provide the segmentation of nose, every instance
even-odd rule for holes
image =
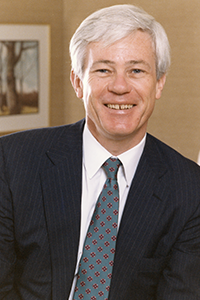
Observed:
[[[122,95],[130,92],[131,88],[130,84],[128,83],[127,79],[124,74],[115,74],[108,85],[108,91],[118,95]]]

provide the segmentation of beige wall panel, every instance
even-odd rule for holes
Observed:
[[[49,24],[51,27],[51,60],[50,67],[51,71],[50,86],[50,125],[54,125],[63,124],[65,121],[63,108],[64,104],[63,89],[63,0],[0,0],[0,23],[23,24]]]
[[[171,44],[172,64],[165,88],[161,99],[156,104],[155,110],[149,124],[148,131],[182,153],[186,156],[196,161],[200,147],[200,69],[200,0],[155,0],[151,1],[147,0],[137,0],[132,3],[142,7],[156,18],[164,27],[168,35]],[[65,84],[65,123],[73,122],[84,116],[84,110],[81,101],[77,100],[71,87],[69,81],[70,64],[68,53],[68,46],[69,40],[75,29],[86,16],[95,10],[110,5],[127,3],[126,1],[100,0],[69,0],[64,2],[64,34],[65,62],[64,66]]]

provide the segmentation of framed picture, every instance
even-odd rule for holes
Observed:
[[[0,25],[0,132],[8,132],[34,128],[49,126],[49,88],[50,66],[50,25]]]

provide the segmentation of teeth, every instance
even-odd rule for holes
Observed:
[[[125,104],[120,105],[116,104],[117,105],[112,104],[108,104],[107,107],[112,109],[121,110],[130,109],[134,106],[132,105],[123,105]]]
[[[121,106],[117,105],[108,104],[107,107],[113,109],[119,110],[121,108],[119,107]]]

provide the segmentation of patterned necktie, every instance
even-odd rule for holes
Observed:
[[[115,246],[117,233],[119,196],[119,192],[117,180],[117,173],[121,162],[117,159],[113,158],[109,158],[102,166],[106,172],[107,178],[102,191],[98,199],[92,219],[90,223],[85,241],[83,253],[80,263],[78,277],[73,300],[83,299],[92,300],[100,299],[107,300],[109,292],[111,278],[115,251]]]

